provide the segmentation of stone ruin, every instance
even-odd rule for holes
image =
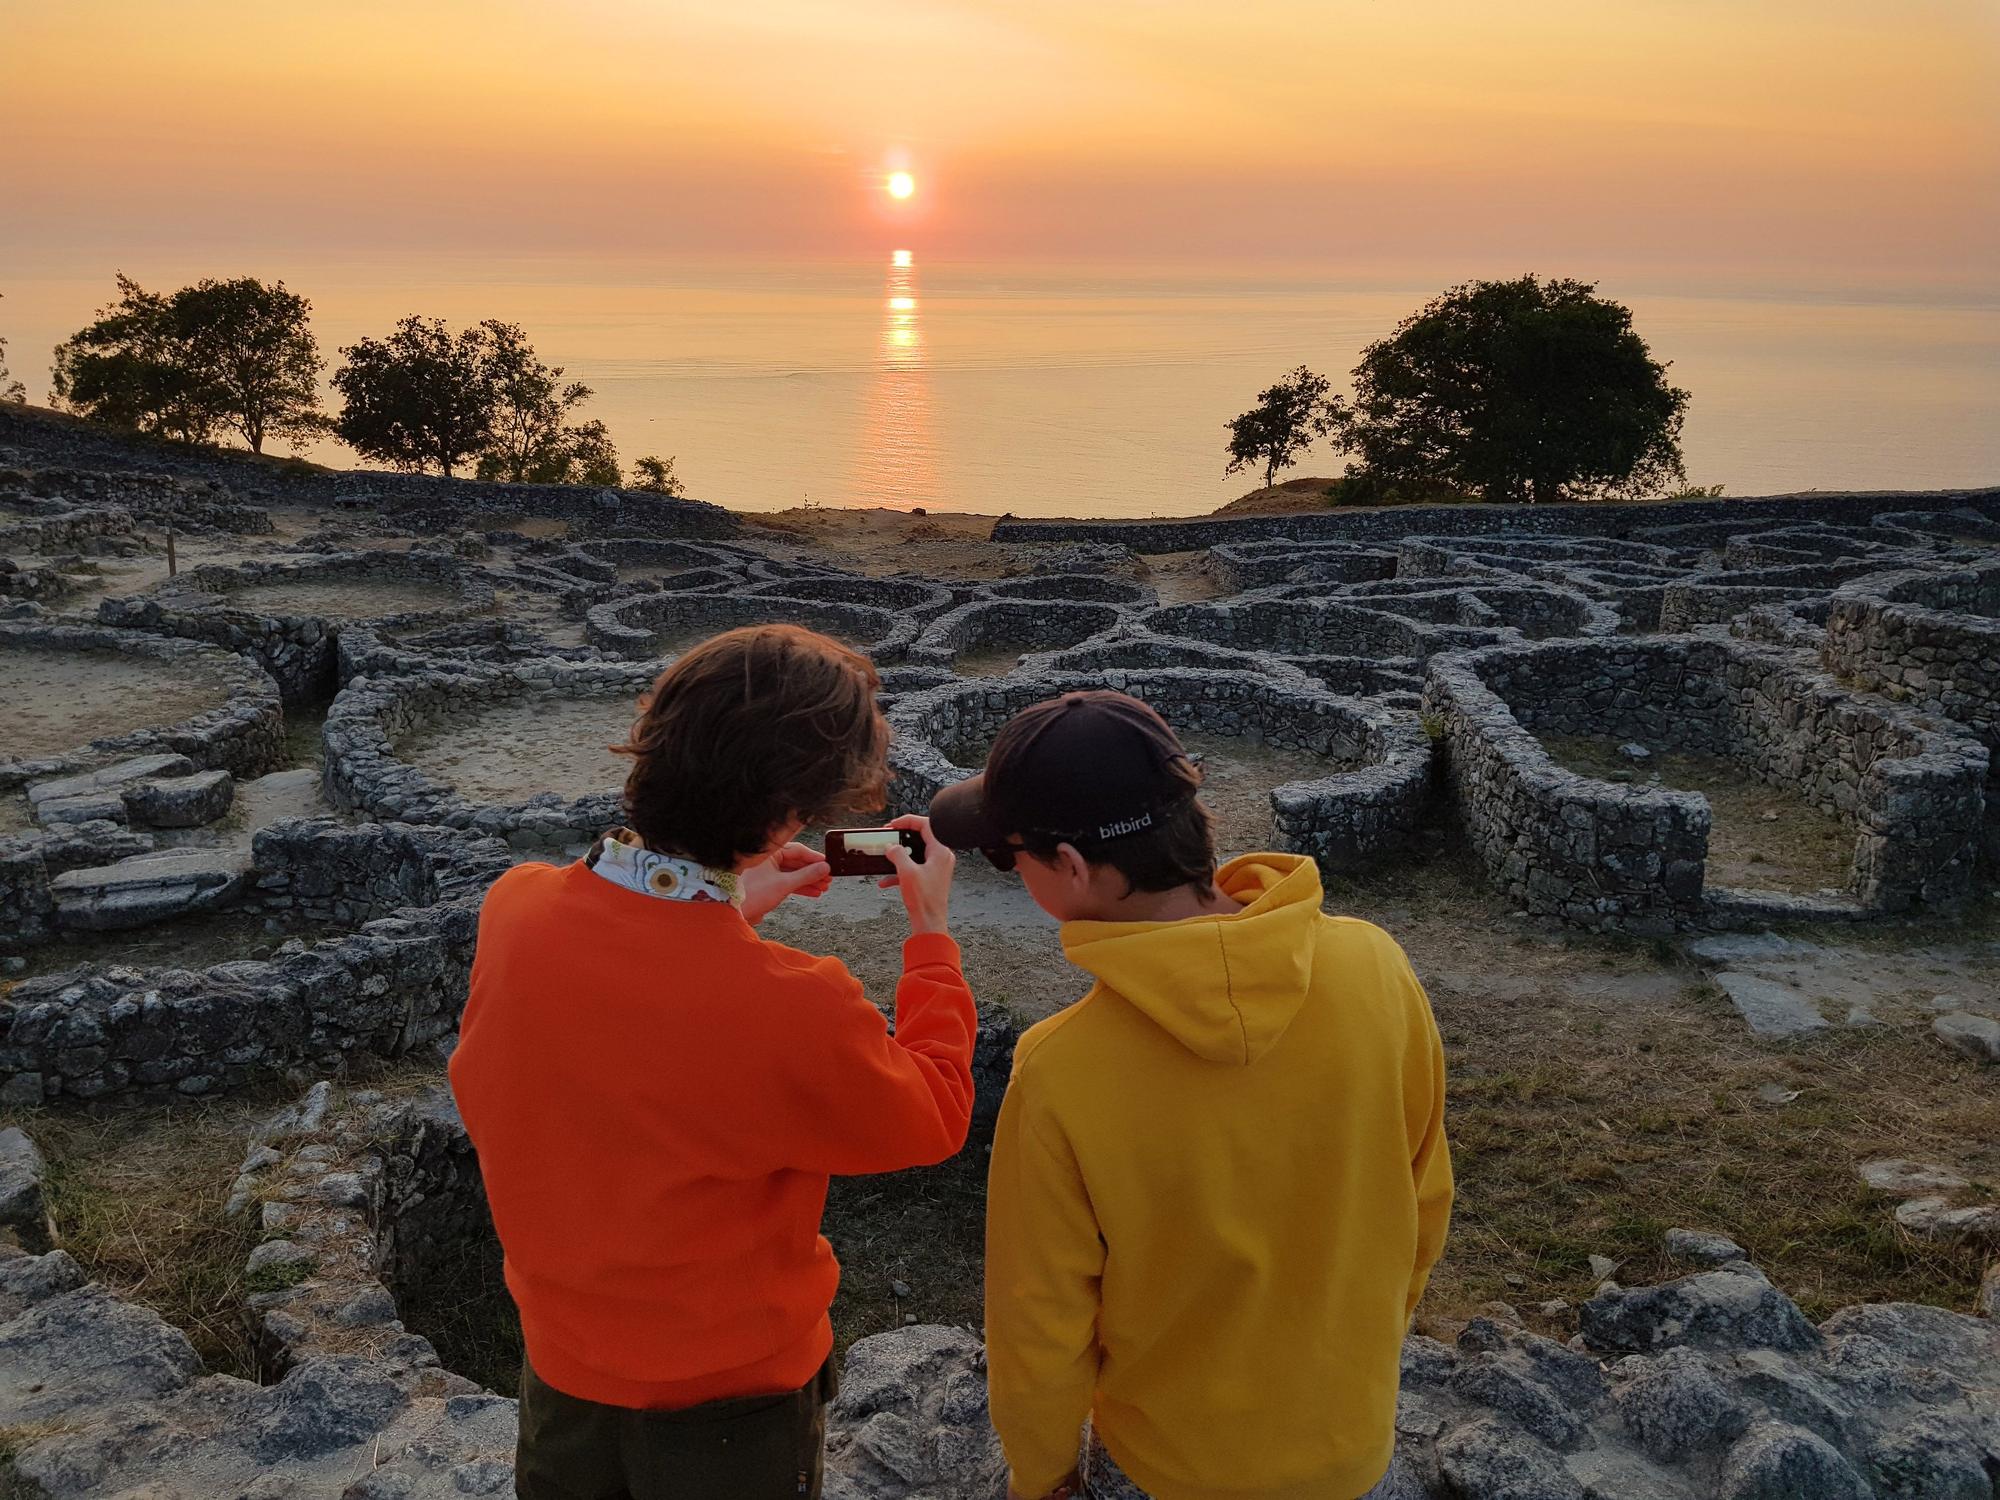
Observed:
[[[27,1246],[0,1258],[0,1345],[21,1363],[0,1390],[0,1426],[22,1432],[13,1461],[17,1493],[62,1500],[137,1494],[275,1494],[389,1500],[510,1493],[516,1404],[448,1371],[421,1320],[449,1272],[449,1303],[504,1297],[476,1159],[442,1090],[400,1098],[321,1083],[265,1124],[242,1161],[224,1212],[261,1230],[244,1270],[262,1384],[205,1374],[184,1336],[154,1315],[87,1283],[70,1257],[40,1241],[39,1156],[18,1131],[0,1137],[0,1212]],[[1682,1274],[1659,1285],[1625,1287],[1608,1280],[1575,1312],[1579,1331],[1565,1342],[1533,1331],[1507,1307],[1471,1320],[1451,1344],[1413,1333],[1403,1347],[1396,1448],[1419,1494],[1447,1500],[1966,1500],[1991,1495],[2000,1464],[2000,1324],[1916,1303],[1848,1306],[1816,1325],[1729,1239],[1677,1228],[1663,1245]],[[827,1425],[828,1500],[1000,1500],[1006,1471],[987,1413],[984,1349],[972,1330],[917,1324],[855,1342]]]
[[[304,542],[232,542],[246,556],[123,593],[92,576],[92,558],[154,557],[163,523],[192,536],[257,538],[301,491],[224,465],[188,478],[127,473],[87,446],[55,469],[0,474],[0,681],[36,682],[65,661],[102,668],[103,690],[50,706],[28,751],[0,737],[0,1104],[26,1106],[216,1094],[338,1072],[350,1058],[441,1058],[456,1033],[482,891],[514,859],[569,855],[616,817],[622,764],[608,753],[663,663],[709,632],[774,619],[827,630],[871,654],[883,674],[900,808],[976,768],[986,740],[1012,710],[1069,687],[1114,686],[1149,699],[1214,758],[1239,747],[1256,770],[1254,838],[1355,878],[1416,858],[1426,830],[1455,823],[1522,911],[1579,928],[1636,934],[1955,911],[1992,886],[1997,842],[1994,572],[2000,493],[1492,510],[1438,507],[1244,521],[998,528],[1003,546],[1043,550],[986,582],[845,573],[796,546],[745,541],[724,513],[580,491],[546,497],[568,535],[509,529],[521,491],[341,475],[321,485],[342,519]],[[0,1257],[0,1413],[21,1494],[407,1497],[508,1492],[514,1405],[445,1367],[422,1316],[441,1277],[490,1289],[493,1245],[473,1158],[444,1098],[320,1085],[268,1127],[245,1158],[228,1210],[259,1239],[245,1270],[263,1384],[204,1374],[181,1333],[96,1286],[40,1230],[33,1144],[0,1131],[0,1211],[23,1253]],[[1667,1245],[1688,1273],[1657,1288],[1600,1288],[1567,1345],[1499,1316],[1475,1320],[1452,1346],[1413,1336],[1405,1350],[1399,1448],[1433,1499],[1989,1495],[2000,1463],[1994,1323],[1903,1304],[1849,1308],[1815,1326],[1731,1244],[1683,1233]],[[996,1496],[1000,1469],[974,1333],[919,1325],[856,1343],[829,1433],[830,1496]],[[1767,793],[1823,830],[1837,856],[1820,888],[1763,887],[1729,849],[1728,809]],[[1015,1024],[985,1015],[976,1063],[982,1122],[1004,1089]],[[1194,549],[1215,597],[1161,593],[1137,554]],[[1676,787],[1676,757],[1738,773],[1740,789]],[[327,538],[423,528],[427,544],[407,554]],[[186,930],[196,957],[119,947]],[[135,662],[163,691],[142,703],[121,685]],[[2000,1057],[1965,1015],[1966,1055]]]

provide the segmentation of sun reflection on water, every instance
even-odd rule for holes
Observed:
[[[907,250],[895,250],[887,267],[879,367],[866,395],[856,467],[857,487],[867,503],[898,507],[934,504],[938,497],[938,459],[932,428],[931,395],[913,254]]]

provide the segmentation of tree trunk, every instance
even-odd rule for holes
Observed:
[[[1265,489],[1274,486],[1277,463],[1275,458],[1269,458],[1267,462]]]

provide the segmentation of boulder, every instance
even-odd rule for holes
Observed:
[[[1625,1428],[1644,1451],[1660,1462],[1672,1462],[1734,1440],[1749,1426],[1749,1408],[1726,1387],[1704,1357],[1692,1349],[1674,1348],[1651,1360],[1632,1356],[1613,1372],[1624,1377],[1614,1392],[1614,1403]]]
[[[1723,1500],[1873,1500],[1871,1489],[1859,1474],[1836,1449],[1812,1433],[1774,1423],[1757,1427],[1729,1452],[1716,1494]]]
[[[32,1141],[16,1126],[0,1131],[0,1228],[12,1229],[26,1248],[37,1253],[50,1249],[52,1231],[45,1206],[42,1187],[44,1164],[41,1154]]]
[[[150,827],[167,828],[195,827],[216,821],[231,809],[235,784],[228,770],[216,769],[182,777],[149,779],[129,784],[122,792],[125,811],[133,822]]]
[[[1664,1237],[1664,1248],[1669,1255],[1677,1259],[1707,1265],[1720,1265],[1749,1258],[1743,1248],[1731,1239],[1718,1233],[1686,1228],[1668,1229]]]
[[[195,770],[194,763],[185,756],[171,753],[158,753],[133,757],[88,772],[40,781],[29,786],[26,794],[30,804],[37,807],[45,801],[108,793],[115,796],[127,785],[148,779],[185,776]]]
[[[1738,1263],[1650,1287],[1613,1290],[1590,1299],[1580,1310],[1581,1333],[1590,1347],[1617,1352],[1645,1352],[1678,1345],[1734,1351],[1751,1347],[1803,1352],[1818,1347],[1821,1337],[1797,1306],[1747,1263]]]

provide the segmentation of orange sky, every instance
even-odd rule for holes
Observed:
[[[2000,208],[2000,9],[1986,0],[1350,0],[920,0],[278,0],[5,0],[0,5],[0,139],[7,140],[0,260],[190,247],[853,254],[908,240],[931,254],[1363,260],[1472,252],[1595,264],[1697,265],[1803,276],[1986,282]],[[918,196],[892,206],[879,183],[895,164],[918,174]]]

